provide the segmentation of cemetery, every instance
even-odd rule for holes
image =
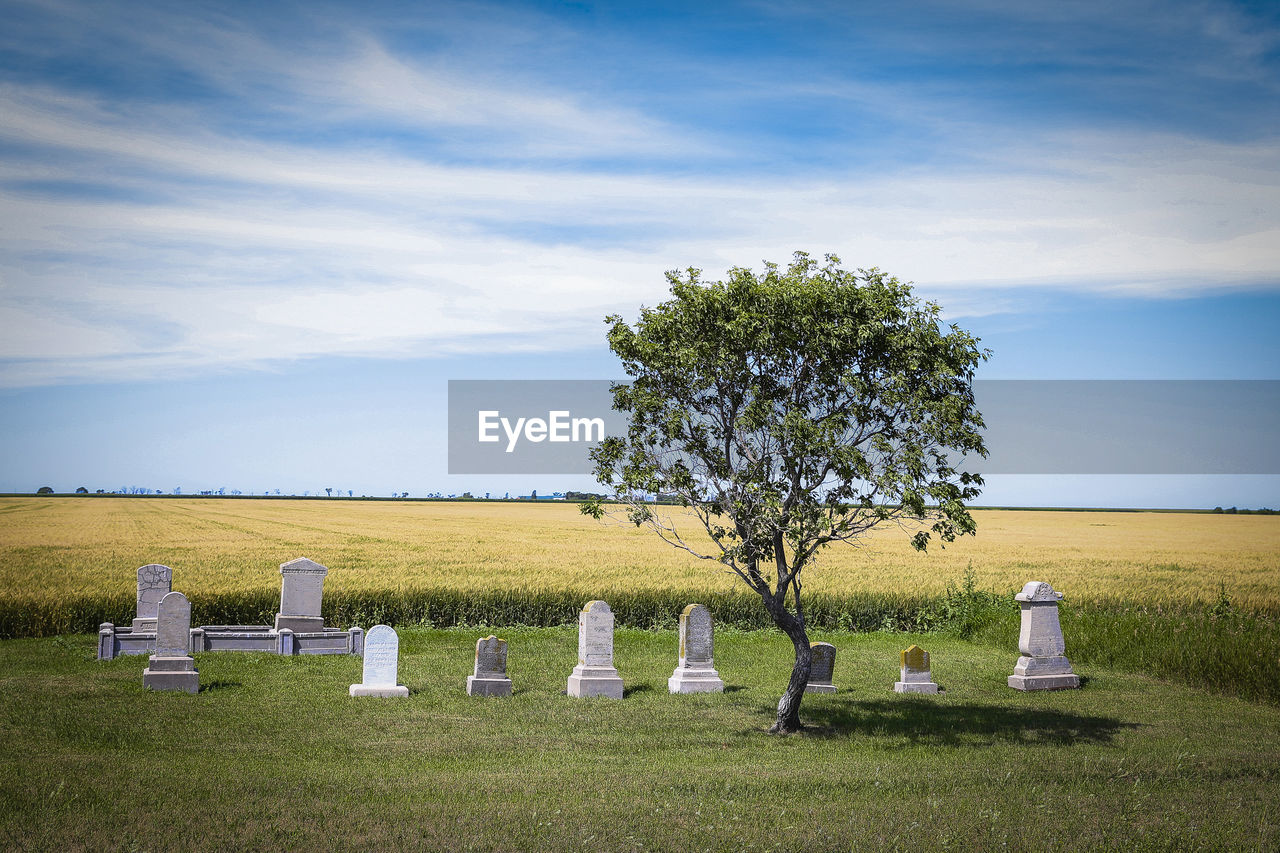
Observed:
[[[279,563],[279,587],[259,625],[202,624],[198,561],[113,567],[134,589],[98,634],[6,640],[0,721],[11,734],[0,750],[10,769],[0,839],[6,849],[183,848],[194,827],[212,824],[219,846],[254,849],[328,845],[446,849],[774,849],[779,836],[793,837],[796,849],[1042,847],[1043,836],[1012,803],[1073,814],[1069,847],[1103,847],[1122,833],[1151,847],[1273,845],[1280,836],[1255,818],[1271,802],[1280,726],[1271,706],[1163,680],[1098,661],[1099,642],[1124,651],[1128,635],[1103,634],[1075,607],[1073,586],[1025,578],[1017,595],[964,598],[994,615],[976,641],[941,631],[846,630],[819,619],[810,630],[812,664],[801,715],[806,727],[781,745],[764,731],[787,673],[791,644],[779,631],[744,629],[716,616],[722,598],[689,598],[667,610],[665,625],[636,628],[631,600],[606,588],[579,598],[573,623],[531,628],[515,620],[433,628],[410,622],[350,618],[325,589],[343,576],[306,557]],[[123,765],[161,776],[158,789],[181,817],[108,794],[92,780]],[[777,798],[786,811],[755,806]],[[1208,783],[1230,775],[1231,787]]]
[[[324,626],[320,611],[327,568],[309,559],[301,558],[280,565],[281,583],[280,609],[274,626],[210,625],[190,628],[189,651],[258,651],[285,655],[302,654],[362,654],[363,632],[357,625],[345,630]],[[154,650],[156,642],[155,615],[158,598],[169,591],[173,570],[167,566],[152,564],[137,569],[137,615],[130,628],[117,628],[113,623],[104,623],[99,627],[98,658],[104,660],[123,654],[147,654]]]
[[[354,656],[197,653],[198,695],[145,689],[143,655],[96,662],[89,637],[7,641],[3,712],[5,740],[7,817],[0,817],[0,839],[7,849],[177,849],[197,826],[229,848],[331,846],[335,837],[352,847],[503,850],[595,845],[600,849],[769,849],[771,838],[793,825],[798,849],[877,848],[900,836],[908,849],[1031,847],[1040,830],[1015,807],[991,812],[992,801],[1071,813],[1071,836],[1079,846],[1104,846],[1121,831],[1140,832],[1153,846],[1256,840],[1264,850],[1276,831],[1254,819],[1272,798],[1280,725],[1272,708],[1112,670],[1089,666],[1083,689],[1026,693],[1004,684],[1019,653],[1013,641],[1000,651],[948,637],[832,632],[825,637],[839,650],[834,693],[809,694],[803,711],[809,732],[780,743],[763,732],[791,644],[776,632],[737,632],[717,637],[714,662],[727,691],[671,696],[667,683],[678,657],[678,632],[616,628],[613,660],[625,683],[624,700],[567,698],[565,676],[578,655],[578,627],[500,629],[512,652],[507,670],[515,691],[504,698],[468,697],[463,679],[474,667],[478,630],[399,628],[398,684],[408,688],[408,698],[350,698],[347,685],[363,683],[364,660]],[[944,695],[911,697],[892,693],[901,651],[913,641],[928,646]],[[167,808],[111,795],[100,783],[125,765],[152,779]],[[785,800],[787,813],[753,806],[770,798]],[[925,821],[936,830],[927,840],[910,827]],[[1229,774],[1230,786],[1205,784]]]
[[[98,637],[98,660],[109,660],[119,655],[151,653],[143,684],[153,689],[198,692],[198,676],[192,664],[194,652],[235,651],[280,654],[346,654],[364,657],[363,682],[349,685],[350,696],[408,697],[408,688],[398,683],[399,639],[393,627],[379,624],[366,633],[358,626],[342,629],[325,626],[322,613],[325,566],[305,557],[281,564],[281,598],[275,626],[191,626],[191,605],[185,595],[170,590],[173,569],[153,563],[137,568],[137,614],[129,630],[104,622]],[[1057,611],[1063,595],[1044,582],[1030,581],[1016,597],[1023,613],[1018,662],[1007,686],[1022,691],[1078,688],[1081,684],[1064,655],[1065,645]],[[607,602],[593,599],[585,604],[578,617],[578,660],[567,680],[567,697],[624,699],[625,684],[614,664],[614,615]],[[724,692],[725,684],[714,666],[714,625],[707,606],[693,602],[679,613],[677,665],[667,683],[671,694]],[[513,683],[507,675],[507,642],[492,635],[477,641],[472,675],[466,678],[466,695],[511,696]],[[902,651],[902,678],[892,689],[898,693],[938,693],[938,685],[932,682],[928,653],[914,646]],[[812,664],[805,693],[836,693],[835,672],[837,649],[832,643],[819,641],[811,643]]]

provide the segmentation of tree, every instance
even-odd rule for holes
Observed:
[[[979,494],[982,478],[953,468],[951,452],[986,454],[971,385],[976,365],[990,356],[967,331],[941,324],[939,305],[917,301],[909,286],[876,269],[847,272],[832,254],[822,264],[798,252],[786,271],[768,262],[759,276],[744,268],[730,269],[727,282],[703,282],[699,269],[667,273],[673,299],[642,311],[634,328],[615,315],[606,318],[609,344],[632,380],[613,387],[614,408],[631,416],[627,436],[606,438],[592,453],[597,478],[613,491],[631,521],[700,558],[719,562],[759,595],[772,620],[792,640],[796,659],[771,732],[784,733],[802,729],[798,711],[812,663],[802,595],[805,571],[828,543],[856,541],[875,526],[891,521],[916,528],[910,543],[923,551],[934,534],[944,543],[976,529],[964,503]],[[689,511],[665,515],[642,499],[652,493],[668,494]],[[582,504],[582,512],[601,518],[606,509],[599,500]],[[686,538],[685,525],[696,525],[707,537]]]
[[[54,494],[54,489],[49,486],[43,486],[38,488],[36,495],[50,495]]]
[[[76,494],[88,494],[88,490],[87,487],[82,486],[77,488],[75,491]]]

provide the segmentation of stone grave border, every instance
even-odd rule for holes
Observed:
[[[304,614],[287,618],[311,619],[319,630],[301,631],[267,625],[209,625],[194,627],[190,630],[189,653],[216,651],[236,651],[261,652],[285,655],[340,654],[364,656],[364,632],[358,625],[345,630],[323,626],[322,619]],[[148,623],[136,618],[132,626],[103,623],[99,626],[97,654],[98,660],[110,660],[122,655],[154,654],[156,647],[156,633],[153,619]],[[321,587],[315,593],[317,611],[324,577],[328,569],[306,558],[299,558],[281,565],[283,607],[290,576],[295,573],[305,577],[319,576]],[[171,584],[172,569],[158,564],[149,564],[138,569],[139,579],[144,569],[168,569]],[[147,630],[137,630],[140,621]]]

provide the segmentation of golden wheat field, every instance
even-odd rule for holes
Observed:
[[[574,504],[552,503],[427,502],[14,497],[0,499],[0,597],[37,598],[133,592],[136,567],[153,561],[174,567],[174,587],[190,594],[279,589],[278,564],[305,555],[331,568],[325,587],[336,590],[405,590],[413,588],[595,590],[633,589],[730,590],[737,581],[719,566],[671,548],[647,530],[583,517]],[[1280,517],[1184,513],[978,510],[978,535],[920,555],[909,548],[907,531],[895,527],[877,530],[859,547],[833,545],[807,573],[807,591],[843,595],[861,592],[934,593],[959,580],[971,564],[980,587],[1005,591],[1032,579],[1047,580],[1076,600],[1106,596],[1141,601],[1214,599],[1221,583],[1239,605],[1273,607],[1280,603]]]

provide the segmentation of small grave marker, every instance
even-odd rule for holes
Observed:
[[[579,615],[579,660],[568,679],[567,695],[579,698],[598,696],[617,699],[623,698],[623,682],[613,665],[613,641],[614,617],[607,603],[599,599],[587,603]]]
[[[365,634],[362,683],[350,685],[349,696],[405,697],[409,695],[407,687],[397,684],[398,666],[398,636],[394,629],[385,625],[375,625]]]
[[[816,642],[811,644],[812,656],[811,672],[804,692],[827,693],[833,693],[837,691],[837,687],[833,683],[833,677],[836,654],[836,649],[834,645],[824,642]]]
[[[324,579],[328,571],[326,567],[306,558],[300,558],[280,565],[282,579],[280,612],[276,615],[275,626],[276,631],[286,628],[296,633],[310,633],[323,632],[324,628],[321,612]]]
[[[690,604],[681,613],[679,623],[679,638],[680,644],[678,664],[668,682],[670,693],[679,694],[710,692],[723,692],[724,684],[714,667],[714,642],[712,617],[707,607],[700,604]]]
[[[512,681],[507,675],[507,655],[508,649],[506,641],[493,635],[477,640],[474,670],[473,675],[467,677],[466,684],[467,694],[474,696],[510,696],[512,692]]]
[[[181,691],[195,694],[199,688],[198,672],[194,667],[194,661],[189,652],[190,646],[191,610],[189,600],[180,592],[169,592],[160,601],[157,608],[156,653],[149,658],[148,666],[143,673],[143,683],[145,688],[163,691]]]
[[[932,679],[929,653],[914,644],[901,652],[900,680],[894,684],[894,691],[900,693],[915,693],[936,694],[941,690]]]

